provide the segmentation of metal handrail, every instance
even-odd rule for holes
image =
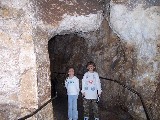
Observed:
[[[135,90],[117,80],[110,79],[108,78],[100,77],[100,79],[103,79],[115,82],[127,89],[135,94],[140,98],[142,105],[144,109],[144,110],[147,120],[152,120],[150,116],[149,117],[149,113],[144,101],[140,93],[139,93]],[[38,112],[49,103],[57,97],[54,97],[52,98],[45,103],[36,110],[30,114],[25,116],[25,117],[20,118],[17,120],[24,120],[30,117],[31,117]],[[52,73],[61,74],[65,74],[67,73],[62,73],[54,72]],[[83,75],[81,74],[76,74],[79,75]]]
[[[128,86],[120,82],[121,81],[110,79],[101,77],[99,78],[103,79],[115,82],[127,89],[135,94],[140,98],[142,105],[144,109],[144,110],[147,120],[152,120],[150,116],[147,108],[143,99],[142,95],[132,88],[131,88]]]
[[[56,96],[50,99],[46,102],[33,112],[32,113],[18,119],[19,120],[24,120],[31,117],[41,110],[43,108],[49,103],[56,98]]]

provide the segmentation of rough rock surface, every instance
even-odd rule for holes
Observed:
[[[152,116],[155,120],[160,118],[154,118],[154,116],[158,117],[157,116],[159,113],[154,109],[159,109],[159,108],[156,104],[156,107],[153,107],[154,101],[160,98],[155,98],[155,94],[158,88],[160,71],[159,66],[160,59],[159,58],[159,51],[160,29],[160,9],[159,2],[157,1],[149,1],[145,0],[141,1],[136,0],[132,1],[124,1],[123,3],[119,2],[117,5],[117,2],[113,0],[110,4],[110,25],[113,31],[119,36],[122,41],[127,43],[134,47],[136,54],[136,65],[136,74],[132,80],[134,83],[135,89],[136,87],[138,91],[140,91],[144,98],[147,105],[153,113],[152,112]]]

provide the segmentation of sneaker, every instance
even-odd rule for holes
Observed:
[[[84,117],[84,120],[89,120],[89,117]]]
[[[99,120],[99,118],[95,118],[95,120]]]

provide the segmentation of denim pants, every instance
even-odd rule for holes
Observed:
[[[75,120],[78,120],[78,114],[77,107],[77,103],[78,95],[68,95],[68,119],[71,120],[69,119],[73,120],[71,119]]]

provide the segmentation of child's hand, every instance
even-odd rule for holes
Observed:
[[[82,96],[85,97],[85,93],[86,92],[82,93]]]
[[[100,100],[100,96],[98,94],[97,100],[97,104]]]
[[[98,94],[99,98],[101,95],[102,94]]]

